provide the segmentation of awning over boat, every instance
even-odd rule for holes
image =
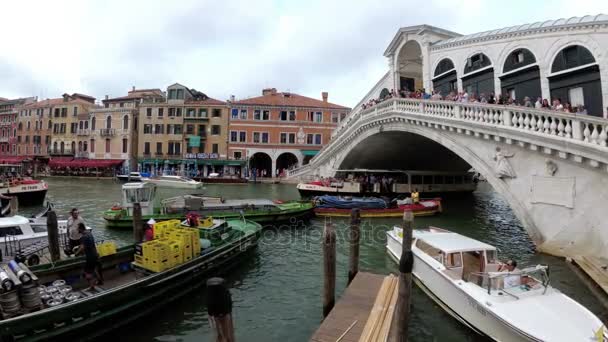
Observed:
[[[319,151],[317,150],[301,150],[302,154],[305,156],[315,156],[317,155]]]
[[[49,167],[59,167],[82,168],[102,168],[115,167],[120,165],[125,161],[118,159],[84,159],[62,160],[58,160],[52,159],[49,163]]]

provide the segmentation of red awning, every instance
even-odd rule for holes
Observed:
[[[114,159],[102,159],[98,160],[94,159],[84,159],[62,160],[56,160],[54,157],[49,163],[49,167],[56,168],[60,167],[81,168],[104,168],[113,167],[121,165],[125,161]]]
[[[0,157],[0,164],[18,164],[22,162],[24,160],[28,158],[27,156],[7,156],[3,157]]]

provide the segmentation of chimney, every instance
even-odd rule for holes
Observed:
[[[323,102],[328,102],[328,92],[322,92],[322,98]]]
[[[264,90],[263,88],[262,94],[263,96],[270,95],[275,95],[277,93],[277,89],[275,88],[265,88]]]
[[[109,95],[105,95],[105,100],[108,100],[109,99]]]
[[[132,91],[135,91],[136,89],[136,87],[134,86],[132,86]]]
[[[230,102],[235,102],[235,95],[231,95],[230,98]]]

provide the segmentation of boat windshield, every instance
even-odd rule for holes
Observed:
[[[125,197],[126,203],[149,202],[154,194],[154,188],[147,188],[125,189]]]
[[[179,179],[182,181],[187,182],[191,181],[192,180],[186,177],[180,177]]]
[[[546,290],[549,284],[548,266],[541,265],[536,266],[510,272],[470,273],[468,281],[487,289],[489,294],[496,292],[503,292],[519,300],[518,294],[520,294],[534,290],[542,289]]]

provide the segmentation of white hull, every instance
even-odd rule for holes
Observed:
[[[507,342],[516,341],[576,341],[585,336],[586,340],[593,336],[593,332],[601,326],[601,322],[587,310],[555,289],[550,288],[544,297],[549,305],[553,303],[561,304],[564,311],[553,313],[566,319],[572,315],[579,317],[584,316],[577,323],[576,329],[564,329],[568,332],[556,339],[554,334],[549,333],[553,338],[541,338],[537,336],[546,336],[547,331],[557,331],[550,321],[555,317],[548,317],[545,321],[541,315],[548,309],[542,307],[543,302],[531,303],[539,306],[530,305],[527,298],[520,299],[521,307],[521,316],[534,314],[533,311],[538,309],[538,315],[531,319],[539,322],[528,322],[526,331],[508,321],[514,322],[513,312],[509,310],[510,318],[500,314],[501,310],[507,312],[505,308],[509,307],[513,308],[513,301],[507,295],[501,296],[487,294],[487,290],[461,279],[454,279],[444,273],[442,264],[417,248],[413,246],[414,263],[412,273],[420,287],[445,310],[457,319],[478,333],[488,336],[494,340]],[[401,238],[394,234],[394,230],[387,233],[387,252],[395,261],[399,260],[401,253]],[[584,329],[583,325],[588,325],[588,330]],[[533,309],[526,312],[527,307]],[[534,337],[530,331],[534,331]]]
[[[160,187],[172,188],[187,189],[198,189],[202,188],[203,184],[202,182],[193,181],[191,182],[166,181],[153,179],[149,178],[145,178],[141,181],[152,183]]]

